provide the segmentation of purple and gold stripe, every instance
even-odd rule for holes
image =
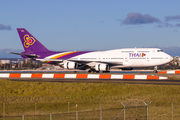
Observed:
[[[50,59],[68,59],[79,55],[91,52],[92,51],[75,51],[73,52],[66,52],[56,56],[55,56]],[[48,61],[46,62],[50,63],[53,61]]]

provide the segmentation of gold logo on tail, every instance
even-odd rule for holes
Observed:
[[[25,36],[24,34],[24,47],[28,48],[29,46],[34,44],[36,40],[32,37],[28,37],[30,36],[26,34]]]

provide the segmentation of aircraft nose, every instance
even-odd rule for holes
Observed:
[[[174,60],[173,59],[172,55],[171,57],[170,55],[170,61]]]

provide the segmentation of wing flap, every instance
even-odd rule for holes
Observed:
[[[50,61],[55,62],[62,62],[64,60],[60,59],[35,59],[37,60],[45,62],[52,62]]]

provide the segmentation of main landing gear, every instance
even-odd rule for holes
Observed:
[[[157,66],[154,66],[154,70],[153,73],[158,73],[157,68]]]
[[[91,69],[88,70],[88,73],[100,73],[100,71],[95,71],[97,70],[91,68]],[[101,71],[103,73],[110,73],[110,71]]]
[[[99,71],[94,70],[96,69],[91,69],[87,71],[89,72],[87,73],[99,73]]]

